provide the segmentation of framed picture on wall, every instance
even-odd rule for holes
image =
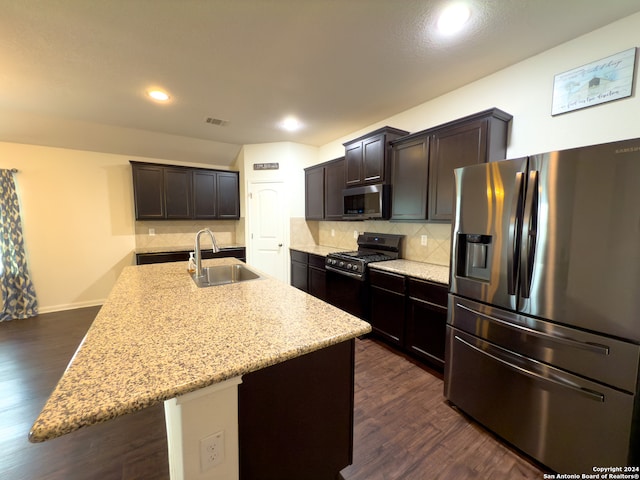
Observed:
[[[635,47],[556,75],[554,79],[552,105],[552,116],[612,101],[631,96],[634,84],[636,51]]]

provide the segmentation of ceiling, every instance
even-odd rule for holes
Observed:
[[[447,2],[443,0],[120,0],[100,1],[74,0],[0,0],[0,141],[35,144],[224,165],[230,164],[243,144],[289,141],[320,146],[640,10],[638,0],[467,0],[473,10],[468,30],[456,38],[438,36],[434,30],[436,15]],[[149,101],[144,94],[149,86],[161,86],[171,94],[171,102],[161,105]],[[277,127],[285,115],[296,115],[305,126],[297,132],[286,132]],[[219,127],[204,121],[209,117],[229,122]]]

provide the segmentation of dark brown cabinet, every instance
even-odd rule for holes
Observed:
[[[290,250],[291,268],[290,276],[291,285],[303,291],[308,292],[308,253],[295,250]]]
[[[391,218],[395,220],[404,220],[427,219],[427,207],[428,163],[429,143],[429,135],[422,135],[407,141],[399,141],[393,148],[392,171],[392,207]]]
[[[408,303],[407,310],[407,332],[405,340],[405,348],[421,358],[441,368],[444,367],[445,336],[447,316],[447,302],[448,288],[443,285],[408,277],[407,294]]]
[[[390,142],[409,133],[410,132],[389,127],[384,127],[373,132],[345,143],[345,183],[347,187],[361,185],[389,182],[389,164],[391,156]]]
[[[308,293],[322,300],[326,300],[327,296],[326,278],[325,257],[313,254],[309,254],[308,261]]]
[[[339,472],[353,462],[354,383],[354,340],[349,340],[242,376],[242,383],[238,386],[239,478],[247,480],[255,479],[272,480],[325,479],[329,480],[341,478]]]
[[[325,261],[325,257],[296,250],[290,249],[291,267],[291,285],[312,295],[326,301],[327,295]]]
[[[164,167],[142,164],[132,164],[132,168],[135,203],[135,215],[136,219],[162,219],[166,218],[165,209],[165,192]]]
[[[188,219],[192,217],[191,196],[191,177],[188,171],[180,169],[164,168],[164,182],[166,217],[168,219]]]
[[[215,219],[217,216],[217,181],[216,183],[217,173],[204,170],[192,171],[194,183],[194,193],[193,200],[195,217],[203,219]]]
[[[217,172],[217,194],[218,218],[223,219],[239,219],[240,215],[239,190],[239,176],[237,172]]]
[[[342,191],[345,186],[344,173],[345,169],[344,164],[344,157],[322,163],[305,169],[305,219],[310,220],[341,220],[343,211],[342,198]]]
[[[325,176],[324,167],[321,165],[305,169],[305,219],[310,220],[324,220],[324,196]]]
[[[373,269],[369,271],[371,303],[371,311],[370,322],[375,333],[383,337],[390,342],[401,347],[403,343],[405,326],[405,276],[373,270]]]
[[[498,109],[490,109],[452,122],[406,136],[392,143],[392,220],[420,220],[451,221],[454,201],[454,169],[465,166],[504,159],[506,154],[508,126],[512,116]]]
[[[445,333],[447,316],[447,301],[448,289],[446,285],[383,271],[372,268],[369,273],[371,315],[369,321],[372,326],[373,334],[399,349],[441,370],[444,366]]]
[[[239,172],[223,171],[136,162],[131,161],[133,179],[135,212],[136,220],[148,220],[207,219],[239,219],[240,214],[239,197]]]
[[[141,265],[182,261],[186,262],[188,261],[190,251],[183,251],[160,252],[148,253],[136,253],[136,265]],[[219,252],[213,253],[211,249],[202,250],[202,259],[233,257],[246,262],[246,247],[228,247],[226,248],[222,248]]]

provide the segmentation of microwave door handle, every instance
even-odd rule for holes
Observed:
[[[525,205],[525,211],[523,221],[523,230],[520,250],[520,262],[522,285],[521,293],[523,298],[529,298],[530,296],[537,237],[538,221],[538,208],[539,198],[538,187],[539,171],[532,170],[529,174],[529,179],[527,185],[527,191]]]
[[[518,277],[520,242],[521,236],[520,236],[523,202],[523,172],[517,172],[515,176],[515,193],[512,200],[511,213],[509,221],[509,230],[507,260],[507,286],[509,295],[516,295],[517,291],[516,286]]]

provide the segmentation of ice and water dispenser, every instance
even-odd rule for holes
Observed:
[[[457,244],[457,268],[456,275],[460,277],[465,277],[478,280],[488,281],[490,278],[490,268],[493,251],[492,238],[490,235],[478,234],[468,234],[458,233]]]

